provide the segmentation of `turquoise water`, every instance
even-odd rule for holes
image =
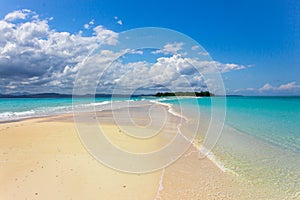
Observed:
[[[212,104],[217,113],[222,113],[224,100],[226,100],[226,116],[223,130],[217,144],[211,150],[219,163],[233,173],[257,188],[256,193],[268,194],[268,199],[300,199],[300,97],[228,97],[225,99],[222,97],[214,97],[212,101],[210,98],[189,98],[163,100],[164,102],[173,104],[178,112],[183,111],[181,112],[189,117],[194,118],[199,108],[201,114],[200,121],[199,132],[206,131],[212,115]]]
[[[226,97],[226,124],[236,129],[265,141],[286,149],[296,152],[300,152],[300,97]],[[72,112],[72,99],[68,98],[28,98],[12,99],[4,98],[0,100],[0,121],[17,120],[17,119],[40,116]],[[180,105],[195,112],[195,107],[198,106],[202,116],[205,117],[211,116],[211,98],[184,98],[179,101],[175,99],[166,100],[162,100],[163,102],[170,103],[174,105]],[[95,101],[88,98],[78,99],[77,105],[87,108],[94,108],[95,104],[101,106],[101,102],[110,102],[112,98],[96,98]],[[223,97],[214,97],[214,108],[221,113]],[[127,98],[114,98],[115,101],[123,101],[128,100]],[[135,98],[137,101],[139,98]]]
[[[300,97],[226,97],[226,115],[225,124],[229,125],[234,128],[248,134],[278,146],[284,148],[297,152],[300,152]],[[181,107],[194,108],[198,105],[202,116],[211,116],[212,103],[210,98],[198,98],[196,99],[182,99],[178,100],[174,99],[170,100],[164,100],[164,102],[183,106]],[[221,103],[225,101],[223,97],[214,97],[214,108],[219,112],[221,112]]]
[[[226,97],[214,97],[212,98],[180,98],[180,100],[172,98],[168,99],[154,99],[174,106],[175,111],[180,112],[185,116],[192,119],[200,117],[200,127],[196,130],[205,131],[212,116],[212,105],[217,114],[215,117],[222,119],[222,114],[226,110],[225,126],[216,146],[212,151],[220,162],[228,169],[249,182],[273,193],[275,199],[280,199],[281,197],[296,198],[300,197],[300,101],[300,97]],[[25,118],[54,115],[72,112],[72,99],[68,98],[50,98],[41,99],[35,98],[13,99],[5,99],[0,99],[0,122],[23,119]],[[111,109],[109,105],[112,100],[111,98],[98,98],[94,99],[86,98],[80,98],[76,100],[76,111],[89,111]],[[114,98],[113,101],[120,103],[116,106],[129,106],[125,102],[129,102],[127,98]],[[195,125],[189,123],[187,130]],[[143,100],[140,98],[133,98],[132,100]],[[200,116],[197,115],[199,110]]]
[[[227,113],[227,118],[226,122],[230,125],[249,134],[253,135],[284,148],[289,149],[296,152],[300,152],[300,97],[275,97],[253,98],[249,97],[247,98],[234,98],[228,100]]]
[[[26,118],[55,115],[58,114],[71,113],[73,109],[72,108],[72,98],[0,98],[0,122],[6,121],[17,120]],[[88,98],[77,98],[74,105],[80,107],[82,111],[90,111],[95,108],[101,109],[101,105],[109,102],[113,99],[109,98],[94,98],[96,99]],[[124,101],[129,99],[127,98],[115,98],[112,100],[119,101]]]

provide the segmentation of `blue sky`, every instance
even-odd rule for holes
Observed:
[[[73,1],[67,0],[63,1],[7,0],[0,2],[0,19],[4,19],[7,14],[17,10],[28,9],[39,15],[39,19],[46,19],[50,30],[58,32],[67,32],[71,34],[77,34],[82,31],[82,37],[88,37],[94,34],[93,28],[100,25],[106,29],[117,33],[135,28],[146,27],[162,27],[172,29],[188,35],[202,45],[214,60],[218,62],[228,64],[232,63],[246,67],[240,70],[233,70],[221,74],[228,94],[271,95],[283,94],[292,95],[300,95],[300,89],[300,2],[294,0],[286,1],[275,0],[229,1],[195,1],[160,1],[156,0],[150,1],[113,1],[105,0],[99,1],[85,0]],[[26,87],[18,87],[17,83],[10,83],[13,79],[7,75],[2,77],[8,80],[0,82],[2,92],[12,92],[20,90],[26,90]],[[33,76],[26,78],[30,80],[34,77],[43,75],[42,71]],[[43,78],[45,90],[48,82]],[[11,74],[2,69],[3,74]],[[35,85],[28,82],[27,87]],[[4,89],[6,85],[11,85],[11,87]],[[15,65],[14,70],[19,70]],[[31,93],[35,87],[31,87]]]

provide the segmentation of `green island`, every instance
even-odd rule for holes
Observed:
[[[203,97],[207,97],[214,96],[214,94],[209,92],[210,91],[202,91],[200,92],[174,92],[176,93],[170,92],[163,92],[165,93],[159,92],[154,95],[156,97],[162,97],[179,96],[190,96]]]

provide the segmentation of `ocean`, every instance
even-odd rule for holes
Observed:
[[[236,175],[250,184],[275,196],[279,199],[300,199],[300,97],[226,97],[214,97],[212,102],[212,98],[194,98],[172,99],[166,99],[161,101],[174,105],[177,111],[182,113],[188,117],[193,118],[198,115],[197,106],[200,111],[200,121],[198,131],[200,136],[198,139],[203,143],[205,134],[210,126],[215,126],[208,123],[212,120],[212,107],[217,115],[214,115],[215,118],[225,112],[226,115],[221,135],[213,149],[210,149],[212,153],[211,158],[223,171],[227,171]],[[195,125],[197,120],[188,125],[187,131],[195,131]],[[216,122],[223,123],[221,116]],[[224,111],[224,101],[226,105]]]
[[[12,121],[29,118],[36,117],[40,117],[56,115],[69,113],[73,112],[72,98],[0,98],[0,122]],[[93,99],[89,98],[79,98],[73,102],[75,107],[76,105],[76,110],[80,109],[80,110],[89,112],[94,110],[94,108],[97,110],[102,110],[104,105],[108,104],[111,100],[111,98],[97,98]],[[130,100],[127,98],[114,98],[114,101],[125,101]]]
[[[288,149],[295,152],[300,153],[300,97],[226,97],[226,115],[225,124],[245,133],[255,137],[259,139],[277,146],[281,148]],[[212,115],[211,111],[212,105],[210,98],[196,98],[197,100],[190,98],[186,98],[178,100],[174,99],[168,100],[161,100],[161,101],[172,104],[190,108],[188,111],[193,112],[195,106],[199,106],[200,111],[204,118]],[[223,108],[219,102],[224,102],[224,97],[215,97],[215,103],[214,108],[218,111]],[[192,113],[185,113],[192,115]]]
[[[200,142],[204,141],[205,135],[210,126],[214,126],[214,124],[210,124],[212,117],[216,117],[218,122],[223,124],[221,133],[214,148],[211,151],[210,158],[223,170],[233,174],[248,182],[249,184],[256,185],[269,192],[277,193],[288,198],[300,198],[300,101],[300,97],[211,97],[213,98],[204,97],[202,98],[180,98],[179,100],[174,98],[135,98],[131,99],[125,98],[117,98],[112,100],[119,103],[119,107],[127,107],[129,101],[155,101],[168,104],[172,106],[176,112],[189,119],[189,124],[182,127],[182,131],[187,133],[193,131],[199,131],[196,137]],[[26,118],[47,116],[68,113],[72,113],[72,99],[68,98],[45,98],[41,99],[33,98],[16,98],[8,99],[4,98],[0,100],[0,122],[14,121]],[[82,98],[77,100],[75,106],[84,112],[89,112],[95,110],[99,110],[111,109],[110,104],[111,98],[97,98],[94,100]],[[217,115],[212,115],[212,108],[216,110]],[[226,114],[224,124],[222,119],[222,114]]]

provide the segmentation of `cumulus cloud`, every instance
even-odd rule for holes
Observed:
[[[21,10],[8,13],[0,22],[0,93],[6,93],[19,91],[34,92],[55,92],[68,93],[72,92],[74,81],[79,69],[83,69],[77,81],[79,87],[85,88],[89,88],[93,87],[106,66],[118,58],[125,53],[139,55],[143,55],[143,51],[132,49],[115,50],[103,49],[96,54],[90,55],[92,51],[102,45],[106,45],[112,47],[118,43],[118,33],[107,29],[100,25],[96,26],[93,20],[86,24],[85,28],[93,30],[92,36],[83,36],[81,32],[74,34],[67,32],[59,32],[49,26],[49,19],[42,19],[35,13],[29,10]],[[112,91],[114,87],[125,88],[129,90],[138,86],[149,89],[154,91],[163,86],[180,89],[189,88],[205,88],[210,84],[214,84],[212,81],[204,80],[203,74],[210,73],[223,73],[234,70],[238,70],[246,68],[246,66],[231,63],[227,64],[215,61],[202,61],[195,58],[182,57],[184,54],[183,49],[184,43],[180,42],[172,42],[164,45],[162,49],[148,54],[157,56],[156,61],[151,63],[146,60],[124,63],[118,60],[112,64],[110,69],[105,70],[98,84],[99,88],[99,92],[103,93]],[[199,52],[198,48],[194,47]]]
[[[103,44],[115,45],[117,42],[117,38],[118,34],[110,30],[104,28],[103,26],[99,25],[100,26],[96,26],[93,30],[94,30],[94,35],[96,35],[96,39],[97,37],[99,41]]]
[[[248,67],[248,66],[241,65],[230,63],[223,63],[216,61],[196,60],[198,59],[185,58],[186,62],[188,62],[190,63],[197,68],[201,70],[201,72],[206,73],[216,73],[220,72],[221,73],[225,73],[231,71],[244,69]]]
[[[113,89],[118,90],[118,93],[127,93],[139,87],[147,88],[148,92],[152,93],[160,90],[161,88],[166,87],[175,91],[179,91],[204,90],[209,88],[223,87],[211,79],[206,78],[206,74],[212,74],[219,73],[219,71],[227,72],[229,70],[233,70],[242,68],[231,64],[224,64],[213,61],[204,61],[193,58],[184,58],[177,54],[170,57],[158,57],[156,62],[152,63],[145,61],[143,61],[124,63],[120,61],[112,63],[109,68],[105,70],[103,75],[101,76],[101,80],[98,86],[99,91],[107,90],[113,93]],[[88,66],[87,69],[94,69],[96,68]],[[101,51],[100,58],[104,55]],[[93,73],[89,72],[87,74],[95,74],[96,72]],[[214,77],[209,75],[208,75],[208,77]],[[131,50],[127,51],[131,53]],[[112,56],[108,56],[110,59]],[[220,91],[223,88],[219,88]]]
[[[300,85],[296,85],[296,82],[289,82],[291,83],[284,84],[279,86],[278,89],[279,90],[287,90],[300,89]]]
[[[300,85],[297,85],[296,82],[291,82],[289,83],[283,84],[276,86],[274,86],[269,83],[264,84],[262,87],[258,88],[249,88],[237,89],[232,92],[236,93],[251,92],[251,93],[256,94],[279,94],[287,92],[296,92],[294,93],[300,92]]]
[[[182,50],[182,46],[185,44],[182,42],[175,42],[173,43],[169,43],[165,45],[164,46],[163,48],[159,50],[153,51],[153,54],[157,54],[161,53],[166,55],[179,54],[180,50]]]
[[[219,70],[219,71],[223,73],[235,70],[239,70],[244,69],[248,67],[251,67],[249,66],[240,65],[232,63],[228,63],[226,64],[215,61],[212,61],[217,67]]]
[[[266,84],[262,87],[258,89],[259,91],[264,92],[262,91],[274,90],[275,88],[271,85],[268,83]]]
[[[300,90],[300,85],[297,85],[296,82],[291,82],[289,83],[280,85],[276,87],[277,86],[272,86],[271,84],[267,83],[262,87],[258,89],[260,92],[271,91],[287,91],[296,90]]]
[[[13,21],[19,19],[24,19],[29,15],[27,14],[34,13],[27,9],[21,9],[23,10],[18,10],[7,14],[4,18],[4,20],[9,21]]]
[[[139,87],[143,88],[147,88],[147,91],[151,93],[166,87],[173,90],[177,90],[178,89],[185,84],[185,88],[191,89],[191,79],[188,80],[186,76],[193,76],[195,79],[197,75],[199,76],[190,64],[176,57],[166,58],[160,57],[155,63],[151,63],[144,61],[133,62],[127,63],[117,62],[110,66],[110,68],[105,70],[104,74],[101,78],[99,86],[99,91],[106,89],[111,89],[110,92],[117,91],[117,93],[129,93],[133,91]],[[199,86],[200,82],[199,79],[195,82],[198,84],[193,87]]]
[[[48,19],[41,19],[33,12],[25,9],[8,13],[0,22],[0,85],[6,85],[8,89],[15,89],[16,87],[21,90],[23,89],[28,91],[35,92],[40,89],[45,92],[45,88],[51,91],[51,85],[58,86],[62,89],[71,87],[73,79],[71,74],[75,74],[74,66],[78,63],[100,44],[104,44],[113,45],[117,43],[118,34],[101,26],[97,26],[93,28],[94,36],[84,37],[80,33],[76,34],[72,34],[68,32],[59,32],[49,27]],[[11,92],[11,90],[3,90],[1,92]],[[88,24],[92,25],[95,22],[93,20]],[[22,19],[22,21],[15,20]],[[31,78],[38,77],[34,79]]]

